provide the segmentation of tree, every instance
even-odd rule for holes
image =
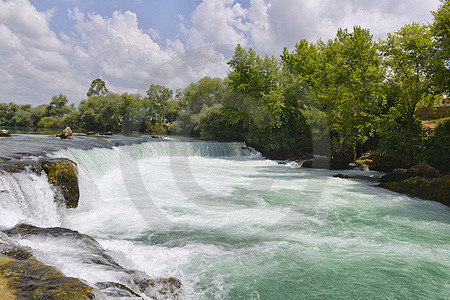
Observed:
[[[160,85],[156,85],[152,84],[146,93],[148,95],[149,105],[152,109],[154,116],[155,122],[162,123],[164,117],[164,113],[169,100],[172,98],[173,94],[172,90],[171,90],[166,87]]]
[[[431,73],[435,85],[438,90],[444,93],[448,93],[450,90],[450,35],[449,37],[450,29],[450,2],[446,0],[442,4],[434,14],[434,21],[431,26],[431,32],[434,38],[436,54],[436,64]]]
[[[91,131],[120,131],[122,127],[121,108],[121,96],[113,93],[109,93],[104,96],[92,96],[81,101],[79,107],[79,111],[86,130]]]
[[[308,100],[307,107],[303,109],[303,113],[313,115],[322,110],[326,115],[327,123],[333,137],[337,139],[336,153],[344,155],[347,148],[354,149],[356,145],[364,143],[373,132],[375,117],[379,112],[383,99],[381,92],[381,84],[384,78],[385,71],[382,67],[382,61],[377,50],[377,46],[373,41],[369,30],[356,26],[351,33],[346,29],[339,29],[335,39],[326,42],[319,41],[311,44],[304,40],[297,44],[294,53],[289,53],[285,48],[282,58],[285,68],[289,69],[298,74],[317,97],[317,103],[313,104]],[[306,97],[311,101],[311,97]]]
[[[93,80],[87,94],[88,97],[95,96],[103,96],[107,95],[109,91],[106,86],[106,84],[102,79],[98,78],[94,80]]]
[[[33,126],[33,122],[31,117],[31,113],[26,109],[19,109],[15,114],[11,121],[13,126],[24,127],[29,127]]]
[[[52,117],[61,118],[63,117],[74,110],[74,107],[67,106],[68,101],[69,101],[67,97],[62,94],[57,95],[59,96],[54,96],[49,104],[46,109],[47,111],[47,115]]]
[[[387,39],[381,43],[380,48],[384,59],[384,63],[389,70],[387,80],[397,87],[399,92],[395,105],[404,118],[410,120],[414,120],[414,113],[417,105],[424,97],[430,93],[431,83],[428,77],[428,73],[433,67],[434,60],[433,51],[433,43],[431,33],[428,26],[413,23],[405,26],[393,34],[389,33]]]
[[[53,117],[44,117],[37,123],[38,127],[45,128],[60,128],[61,126],[61,124],[59,120]]]
[[[386,40],[381,43],[380,47],[384,59],[384,63],[389,70],[386,82],[391,90],[395,91],[387,116],[382,117],[379,131],[382,147],[388,151],[388,155],[397,159],[405,166],[417,163],[423,150],[423,130],[414,114],[418,104],[435,92],[433,88],[433,84],[429,77],[430,73],[434,68],[436,62],[434,54],[432,34],[428,26],[413,23],[405,26],[393,34],[389,34]]]

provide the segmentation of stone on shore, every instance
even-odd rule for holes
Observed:
[[[389,182],[381,183],[380,186],[389,190],[408,195],[428,200],[431,200],[439,202],[448,206],[450,206],[450,175],[448,175],[438,178],[426,178],[417,176],[402,181],[394,182]]]
[[[2,130],[0,130],[0,137],[11,137],[11,135],[9,131],[4,129]]]

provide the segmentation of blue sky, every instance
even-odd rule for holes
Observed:
[[[91,81],[99,76],[105,80],[109,89],[115,92],[143,93],[153,83],[165,85],[173,89],[182,88],[204,76],[225,77],[227,70],[226,63],[237,43],[255,48],[261,54],[279,55],[284,46],[292,47],[301,39],[313,40],[333,38],[339,28],[350,28],[357,25],[370,29],[375,39],[381,38],[410,22],[428,23],[432,21],[431,12],[439,7],[439,0],[203,0],[0,0],[0,102],[11,102],[35,104],[48,103],[52,96],[62,93],[68,96],[71,101],[77,103],[84,98]]]

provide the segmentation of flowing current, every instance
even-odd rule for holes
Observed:
[[[152,277],[176,277],[182,281],[184,298],[189,299],[450,299],[450,210],[441,204],[415,199],[378,188],[374,179],[379,173],[354,170],[345,172],[351,179],[332,178],[336,171],[304,169],[294,164],[281,164],[264,158],[257,152],[240,143],[160,140],[108,148],[79,149],[75,148],[62,149],[50,154],[55,157],[65,157],[77,162],[79,168],[80,202],[77,209],[62,209],[53,203],[53,191],[45,177],[25,172],[12,175],[0,173],[0,226],[8,228],[22,222],[44,227],[59,226],[69,228],[94,237],[115,260],[126,268],[141,271]],[[36,236],[18,240],[22,245],[31,247],[37,258],[60,269],[65,275],[77,277],[92,285],[101,280],[122,280],[115,271],[97,265],[95,269],[79,260],[85,250],[76,243]]]

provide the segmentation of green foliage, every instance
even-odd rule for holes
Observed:
[[[432,52],[433,44],[429,27],[414,23],[405,26],[393,34],[389,34],[386,40],[382,42],[380,48],[384,58],[384,63],[389,69],[387,80],[397,90],[396,100],[393,104],[405,119],[412,119],[417,105],[425,96],[429,94],[432,86],[428,75],[433,66],[434,61]]]
[[[13,126],[24,127],[29,127],[33,126],[33,121],[31,115],[31,114],[28,110],[20,109],[14,114],[14,115],[11,121],[11,122]]]
[[[390,110],[388,115],[382,118],[378,128],[381,139],[381,146],[387,153],[388,157],[397,161],[399,166],[409,167],[420,162],[423,158],[425,147],[424,143],[425,133],[422,128],[420,120],[413,118],[405,119],[402,112],[393,106]]]
[[[76,111],[73,112],[65,116],[62,120],[62,127],[71,127],[71,129],[80,129],[83,127],[82,116],[80,112]]]
[[[59,120],[53,117],[44,117],[37,123],[38,127],[45,128],[61,128],[62,126]]]
[[[104,96],[92,96],[87,99],[81,101],[79,108],[79,112],[81,113],[83,122],[87,131],[121,131],[121,118],[120,114],[121,110],[121,102],[120,95],[112,93],[109,93]]]
[[[436,51],[436,61],[435,68],[431,71],[431,76],[437,89],[444,93],[449,93],[450,89],[450,35],[449,37],[450,29],[450,1],[445,0],[436,12],[433,13],[435,19],[431,27],[431,32],[434,38]]]
[[[106,86],[106,84],[102,79],[98,78],[94,80],[93,80],[87,94],[88,97],[95,96],[103,96],[107,95],[109,91]]]
[[[74,110],[74,107],[68,106],[67,107],[68,100],[66,96],[61,94],[57,96],[52,97],[52,99],[50,103],[47,107],[47,116],[49,116],[59,118],[63,117]]]
[[[450,118],[446,118],[437,122],[434,132],[434,135],[430,136],[426,142],[426,160],[433,166],[438,169],[445,174],[450,171],[450,153],[449,149],[450,145]]]
[[[153,120],[159,123],[162,123],[164,118],[164,113],[168,104],[169,100],[173,97],[173,91],[164,86],[152,84],[149,89],[146,93],[148,97],[148,105],[151,110],[153,114],[152,119]]]

